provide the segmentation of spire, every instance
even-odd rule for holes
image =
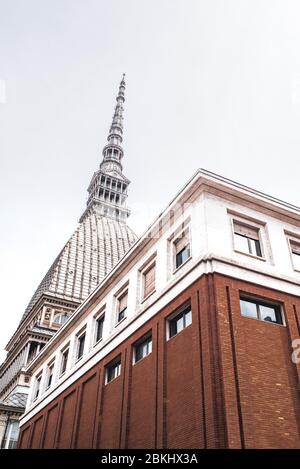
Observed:
[[[94,174],[88,189],[89,195],[87,203],[87,207],[80,220],[81,221],[90,213],[95,211],[101,215],[125,222],[130,213],[126,206],[127,192],[127,188],[130,182],[122,173],[123,169],[121,162],[124,152],[122,147],[123,137],[123,117],[125,97],[125,72],[121,80],[116,100],[116,104],[112,121],[107,139],[108,143],[104,147],[102,152],[103,158],[98,171]]]
[[[115,107],[112,123],[110,127],[109,134],[107,138],[108,143],[103,149],[103,162],[111,161],[118,162],[122,171],[121,160],[123,156],[123,150],[122,146],[123,136],[123,115],[124,109],[123,105],[125,101],[125,72],[119,85],[119,90],[116,99],[117,103]]]

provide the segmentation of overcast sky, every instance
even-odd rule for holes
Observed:
[[[112,117],[116,94],[122,73],[126,72],[126,87],[124,147],[124,173],[131,181],[128,203],[133,211],[129,223],[139,234],[200,166],[300,206],[299,175],[300,128],[300,1],[286,0],[0,0],[0,190],[1,220],[0,267],[1,309],[0,344],[1,352],[16,327],[33,292],[59,251],[72,233],[85,206],[90,178],[98,167]]]

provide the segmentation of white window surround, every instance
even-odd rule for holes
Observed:
[[[47,363],[46,368],[45,388],[45,390],[51,389],[49,388],[54,384],[55,370],[56,361],[54,357],[50,362]],[[52,377],[50,385],[48,385],[48,384],[51,371],[52,369]]]
[[[44,374],[43,370],[39,372],[39,373],[35,378],[33,389],[33,393],[32,400],[33,402],[37,400],[41,397],[42,391],[42,381]]]
[[[92,347],[94,347],[100,343],[103,339],[104,324],[105,320],[105,315],[106,311],[105,306],[101,308],[100,309],[93,317],[93,324],[92,329],[93,327],[92,338]],[[101,339],[100,337],[97,341],[98,325],[98,321],[102,319],[103,317],[103,323],[102,332]]]
[[[293,254],[293,242],[295,245],[295,247],[299,247],[300,250],[300,233],[299,235],[286,230],[284,230],[284,232],[288,245],[289,254],[291,262],[292,267],[295,272],[300,272],[300,261],[298,267],[297,265],[294,258],[297,254]]]
[[[124,284],[122,286],[114,295],[113,307],[114,311],[114,327],[116,327],[127,319],[127,315],[129,294],[129,280]],[[119,316],[120,310],[119,311],[120,300],[125,297],[126,295],[126,309],[124,317],[122,319],[118,320]]]
[[[185,221],[181,222],[169,237],[168,240],[169,249],[170,253],[171,271],[173,275],[177,273],[192,257],[192,247],[191,224],[191,217],[189,216]],[[176,249],[175,245],[178,240],[185,234],[186,238],[187,236],[189,240],[189,256],[183,263],[176,267]]]
[[[156,289],[156,285],[157,277],[156,273],[157,269],[157,263],[156,261],[157,257],[157,253],[156,251],[151,255],[150,255],[146,261],[142,265],[138,270],[138,274],[139,278],[138,277],[139,291],[140,303],[142,303],[148,299],[151,295],[155,293]],[[154,268],[154,289],[150,291],[146,296],[145,293],[145,275],[153,266]]]
[[[59,364],[59,368],[58,372],[59,374],[59,378],[65,375],[68,370],[70,366],[71,350],[70,342],[68,342],[64,347],[59,350],[59,358],[58,362]],[[68,355],[65,369],[63,372],[63,364],[64,356],[63,356],[68,350]]]
[[[75,363],[76,363],[81,360],[84,355],[86,351],[87,343],[87,325],[85,324],[83,328],[81,328],[79,332],[76,335],[75,345],[74,349],[75,355]],[[79,350],[80,344],[80,339],[83,337],[81,336],[85,336],[82,354],[78,357]]]

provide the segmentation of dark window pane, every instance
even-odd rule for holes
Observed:
[[[177,334],[177,321],[175,320],[171,320],[169,324],[170,330],[170,337],[171,337]]]
[[[61,370],[61,374],[62,374],[66,371],[68,358],[69,350],[70,349],[68,349],[64,351],[62,355],[62,361]]]
[[[51,386],[53,375],[53,368],[51,368],[50,370],[49,368],[48,380],[47,384],[47,388],[49,388]]]
[[[107,371],[107,383],[108,383],[120,375],[121,367],[121,363],[120,361],[108,366]]]
[[[177,268],[187,260],[190,256],[190,247],[191,246],[187,245],[181,251],[176,254],[176,268]]]
[[[124,319],[126,315],[127,307],[125,308],[121,311],[118,314],[118,322],[119,322],[123,319]]]
[[[102,318],[97,319],[96,324],[96,342],[97,342],[101,339],[102,339],[103,332],[104,318],[105,317],[100,317]]]
[[[78,348],[77,359],[81,358],[83,354],[84,350],[85,338],[85,334],[82,334],[78,339]]]

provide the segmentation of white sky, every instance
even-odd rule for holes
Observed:
[[[54,259],[74,229],[85,206],[88,182],[99,164],[113,113],[114,101],[121,75],[125,71],[127,84],[125,108],[124,174],[132,180],[128,203],[134,213],[128,222],[138,233],[144,229],[200,166],[300,206],[299,181],[300,127],[300,3],[296,0],[42,0],[0,0],[0,206],[1,220],[0,267],[1,309],[0,346],[2,350],[16,327],[33,292]]]

